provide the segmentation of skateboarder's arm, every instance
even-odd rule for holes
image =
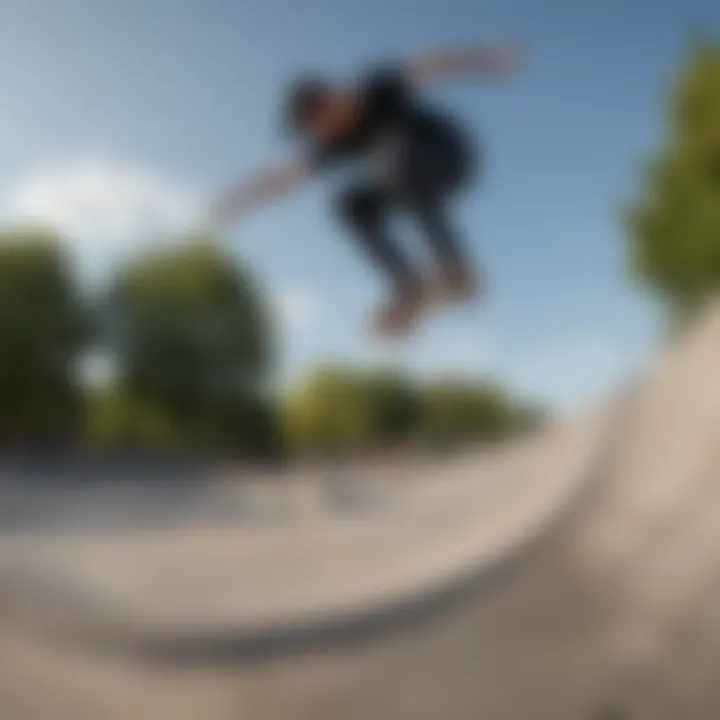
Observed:
[[[463,77],[470,77],[484,79],[494,79],[506,76],[516,69],[519,59],[517,49],[509,44],[483,48],[475,47],[468,47],[428,52],[410,58],[405,65],[407,75],[414,84],[426,85]]]
[[[260,171],[245,181],[240,183],[221,196],[212,208],[210,215],[210,225],[215,228],[219,228],[230,220],[237,218],[261,204],[288,193],[297,188],[310,176],[311,172],[306,162],[296,160]]]

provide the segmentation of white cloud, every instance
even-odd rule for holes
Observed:
[[[67,164],[41,167],[29,173],[11,190],[4,214],[12,221],[25,222],[51,227],[63,234],[78,252],[83,263],[102,260],[149,241],[187,230],[198,219],[201,203],[198,194],[179,185],[149,168],[117,162],[100,157],[87,157]]]
[[[287,329],[294,331],[308,330],[316,324],[320,316],[320,309],[318,300],[309,290],[297,288],[291,288],[279,292],[275,295],[274,302],[275,311],[279,319]]]

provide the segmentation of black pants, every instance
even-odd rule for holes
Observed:
[[[462,269],[466,262],[459,240],[449,218],[449,203],[455,193],[466,184],[472,174],[474,157],[469,147],[453,138],[444,139],[416,137],[406,137],[398,140],[390,149],[384,163],[384,170],[377,179],[356,182],[341,192],[337,199],[337,212],[375,266],[396,286],[414,281],[417,277],[414,269],[388,231],[388,221],[392,213],[399,211],[408,213],[420,227],[438,263],[449,269]]]

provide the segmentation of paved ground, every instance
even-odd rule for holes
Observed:
[[[11,503],[26,523],[14,522],[0,537],[0,580],[5,607],[36,626],[61,626],[63,631],[121,645],[159,643],[208,645],[218,638],[223,645],[258,647],[264,637],[274,645],[316,642],[319,626],[325,635],[342,635],[407,614],[408,604],[418,610],[486,571],[512,551],[518,552],[548,528],[588,482],[587,469],[604,448],[616,410],[611,405],[554,428],[541,437],[495,453],[473,452],[417,465],[381,466],[369,477],[324,480],[294,472],[281,483],[205,483],[206,492],[179,492],[175,485],[166,486],[167,505],[175,510],[153,517],[152,507],[161,504],[162,491],[146,492],[141,483],[124,491],[116,486],[69,486],[61,490],[48,487],[29,493],[16,486]]]
[[[682,345],[655,364],[625,413],[612,463],[601,468],[592,492],[563,527],[503,572],[437,612],[377,636],[350,639],[345,647],[310,651],[252,661],[226,653],[158,660],[75,650],[6,619],[0,653],[0,704],[3,720],[154,719],[342,719],[555,720],[716,720],[720,714],[720,456],[716,448],[720,430],[720,382],[716,378],[720,357],[720,315],[716,310]]]

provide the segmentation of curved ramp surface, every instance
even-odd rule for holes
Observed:
[[[408,628],[348,648],[252,663],[205,664],[191,669],[74,652],[27,633],[19,624],[9,625],[0,653],[0,692],[7,718],[227,718],[329,718],[540,720],[669,720],[677,718],[712,720],[720,716],[720,478],[717,439],[720,435],[720,310],[716,308],[652,368],[616,423],[617,415],[592,414],[553,433],[507,463],[535,469],[536,484],[518,486],[529,492],[548,482],[556,467],[566,467],[564,453],[579,453],[575,461],[586,470],[596,459],[601,427],[614,426],[620,440],[611,444],[613,461],[601,464],[589,493],[564,525],[544,543],[533,546],[513,569],[451,609]],[[435,502],[451,537],[457,531],[450,518],[481,511],[483,493],[458,489],[449,477],[444,492],[428,482],[405,508],[408,526]],[[511,508],[532,496],[512,493],[494,509]],[[569,480],[554,507],[551,516],[572,496]],[[478,546],[472,559],[483,557]]]
[[[149,649],[156,645],[212,648],[212,642],[260,650],[264,640],[275,647],[327,633],[340,637],[351,628],[370,627],[430,603],[494,566],[529,543],[550,526],[583,485],[611,426],[610,406],[559,428],[520,448],[486,457],[470,454],[404,469],[405,476],[320,484],[299,477],[272,491],[285,495],[284,512],[271,513],[273,495],[260,485],[254,493],[265,500],[266,522],[256,523],[205,514],[200,524],[127,531],[112,525],[108,531],[98,527],[100,504],[96,502],[95,529],[67,527],[49,532],[15,531],[4,537],[0,554],[7,603],[14,599],[18,610],[30,616],[34,624],[51,622],[64,632]],[[357,511],[337,501],[342,492],[367,500]],[[210,488],[207,493],[233,498],[232,485]],[[77,489],[75,503],[90,494],[92,489]]]

